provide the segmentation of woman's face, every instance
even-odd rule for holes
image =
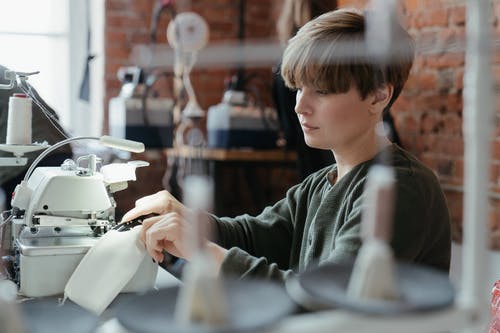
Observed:
[[[305,86],[297,90],[295,112],[296,112],[304,134],[305,143],[314,148],[335,150],[348,148],[349,146],[365,137],[371,133],[379,115],[370,111],[371,103],[372,99],[369,96],[363,100],[356,88],[351,88],[345,93],[330,93],[314,90],[316,89]]]

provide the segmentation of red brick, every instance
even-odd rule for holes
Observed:
[[[499,17],[500,19],[500,2],[496,1],[495,1],[493,5],[494,6],[493,11],[494,9],[493,16],[495,19],[496,29],[499,30],[500,30]]]
[[[408,115],[403,118],[402,117],[401,126],[402,124],[401,128],[403,132],[416,133],[418,130],[418,121],[412,115]]]
[[[235,23],[230,21],[214,21],[209,23],[210,29],[210,34],[212,35],[218,33],[227,38],[237,39],[238,35],[237,34],[237,27]]]
[[[403,5],[407,13],[416,12],[420,7],[420,0],[404,0]]]
[[[455,94],[449,94],[446,99],[446,112],[455,112],[461,114],[463,110],[463,99],[461,93],[457,93]]]
[[[451,24],[456,25],[461,25],[459,26],[465,25],[466,17],[466,11],[465,6],[461,5],[459,6],[453,7],[449,9],[449,19]]]
[[[448,9],[428,9],[417,14],[415,18],[414,23],[417,28],[432,27],[444,27],[448,25]]]
[[[106,16],[106,30],[121,30],[125,29],[127,30],[139,28],[145,29],[146,25],[149,30],[149,24],[145,25],[145,23],[149,21],[133,16],[127,14],[129,13],[124,14],[120,13],[121,14],[109,15]]]
[[[464,173],[464,166],[463,159],[455,159],[454,162],[454,173],[457,178],[463,179]]]
[[[148,12],[152,12],[153,6],[153,1],[147,0],[132,0],[130,4],[130,9],[135,12],[140,11]]]
[[[495,160],[500,160],[500,141],[498,140],[494,140],[492,144],[492,156],[491,158]]]
[[[126,0],[108,0],[106,1],[105,2],[105,6],[106,12],[110,12],[110,11],[127,9],[129,4],[130,4],[130,1]]]
[[[461,26],[456,26],[452,27],[447,27],[440,29],[437,33],[437,43],[438,47],[446,52],[451,53],[453,52],[462,53],[464,52],[465,32],[465,27]]]
[[[446,53],[441,55],[431,55],[426,57],[426,63],[428,67],[441,69],[450,67],[453,68],[460,66],[463,66],[465,59],[464,54],[460,53]]]
[[[120,89],[121,87],[121,83],[116,76],[116,73],[113,73],[115,74],[106,79],[106,87],[107,85],[108,89],[113,90],[115,91]]]
[[[350,7],[364,9],[368,3],[368,0],[338,0],[338,7]]]
[[[500,184],[500,164],[497,163],[499,162],[494,162],[490,164],[490,178],[489,180],[494,186]]]
[[[434,113],[424,113],[421,115],[420,132],[425,135],[426,134],[434,133],[438,132],[440,125],[438,116]]]
[[[237,16],[238,14],[230,8],[220,8],[208,7],[204,9],[203,9],[202,13],[200,13],[210,21],[213,22],[230,22],[234,20]]]
[[[437,85],[437,80],[436,73],[432,72],[428,72],[426,73],[421,73],[417,78],[418,82],[418,86],[420,90],[435,90]]]
[[[106,65],[106,72],[108,73],[112,73],[116,78],[116,73],[117,73],[119,68],[123,66],[119,63],[111,63],[107,62]]]
[[[122,60],[128,59],[130,54],[130,50],[122,48],[112,47],[107,47],[105,51],[105,54],[106,58],[109,58],[117,60],[118,59],[124,59]]]
[[[437,94],[430,95],[422,95],[414,98],[414,102],[417,106],[417,110],[421,112],[430,112],[434,113],[441,110],[445,111],[449,106],[450,101],[445,96],[441,96]]]
[[[439,175],[439,177],[443,176],[444,177],[449,177],[452,175],[453,169],[453,160],[452,162],[449,158],[439,157],[436,160],[436,167],[432,169]]]
[[[120,30],[114,30],[112,31],[107,31],[105,35],[106,40],[106,44],[108,47],[112,44],[125,46],[127,42],[128,38],[127,34],[124,31]]]
[[[458,89],[462,90],[463,88],[463,82],[464,70],[463,68],[459,68],[455,70],[455,87]]]
[[[418,90],[419,85],[418,74],[413,74],[415,75],[410,75],[404,87],[404,91],[411,94],[413,91]]]
[[[428,10],[437,9],[447,8],[451,6],[449,5],[454,5],[458,2],[463,1],[464,0],[421,0],[422,4],[422,7],[428,9]]]
[[[406,112],[411,111],[411,106],[412,104],[410,100],[403,94],[401,95],[400,95],[391,108],[393,114],[400,112]]]
[[[431,152],[436,150],[437,141],[438,139],[436,136],[432,135],[422,135],[421,139],[422,147],[422,152]]]
[[[493,66],[493,82],[494,82],[496,86],[500,87],[500,66]]]
[[[146,32],[138,31],[134,31],[130,36],[128,40],[132,45],[141,44],[146,44],[150,42],[151,41],[151,37],[148,30],[147,34]]]
[[[414,73],[418,72],[420,69],[425,68],[426,64],[425,63],[425,57],[418,54],[417,55],[414,61],[410,75],[410,76]]]
[[[444,113],[443,116],[443,120],[444,124],[443,129],[443,133],[450,135],[460,136],[462,132],[462,119],[460,114],[458,113]],[[461,145],[459,142],[455,142],[456,148],[459,148],[458,153],[459,153],[464,149],[461,149]]]
[[[439,148],[439,152],[451,157],[462,156],[463,154],[464,148],[464,144],[462,138],[459,136],[455,136],[445,135],[439,137],[439,142],[438,146]]]

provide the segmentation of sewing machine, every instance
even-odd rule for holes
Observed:
[[[224,94],[222,102],[216,105],[209,107],[207,117],[207,124],[208,146],[214,148],[226,148],[243,147],[259,149],[269,149],[276,148],[276,144],[278,137],[278,117],[275,109],[269,108],[261,108],[257,106],[248,105],[243,91],[228,90]]]
[[[31,297],[37,297],[61,294],[69,278],[87,251],[98,241],[99,237],[115,225],[115,203],[112,194],[127,187],[127,181],[135,180],[135,168],[149,164],[147,162],[135,161],[124,164],[111,164],[103,166],[97,171],[98,158],[94,154],[79,158],[76,163],[69,159],[59,167],[37,167],[27,181],[23,181],[14,192],[12,202],[13,208],[10,235],[10,239],[4,239],[3,249],[9,249],[12,260],[11,270],[12,278],[18,285],[20,294]],[[134,289],[132,280],[130,289]]]

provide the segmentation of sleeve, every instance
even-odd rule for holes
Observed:
[[[291,269],[285,270],[280,269],[276,263],[271,263],[264,257],[260,257],[258,258],[237,247],[231,247],[229,250],[221,266],[221,272],[227,276],[235,276],[243,279],[248,277],[251,278],[261,278],[284,282],[288,278],[296,274]]]
[[[254,217],[246,214],[233,218],[219,218],[212,215],[216,237],[214,241],[225,248],[229,249],[221,268],[221,273],[241,277],[266,277],[282,281],[291,271],[282,271],[290,268],[290,253],[294,235],[295,223],[297,216],[297,200],[299,196],[299,184],[288,191],[286,197],[278,202],[274,206],[266,207],[262,213]]]
[[[409,179],[398,181],[397,196],[392,243],[391,244],[398,259],[428,265],[444,271],[449,271],[451,246],[449,212],[438,181],[433,175],[429,175],[422,172],[417,172]]]
[[[424,239],[427,232],[425,222],[429,219],[426,215],[429,210],[429,207],[422,198],[429,194],[421,193],[419,186],[412,181],[397,181],[396,194],[397,198],[395,208],[395,213],[393,223],[393,232],[391,245],[397,258],[404,260],[413,261],[418,257],[420,250],[424,247],[425,243]]]

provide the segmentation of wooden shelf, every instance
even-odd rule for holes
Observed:
[[[217,149],[205,148],[200,150],[192,147],[180,147],[178,148],[173,148],[167,149],[167,156],[172,156],[186,158],[200,158],[205,160],[224,161],[238,161],[261,162],[295,162],[297,159],[297,155],[295,151],[287,151],[280,149],[263,150],[245,149]]]

